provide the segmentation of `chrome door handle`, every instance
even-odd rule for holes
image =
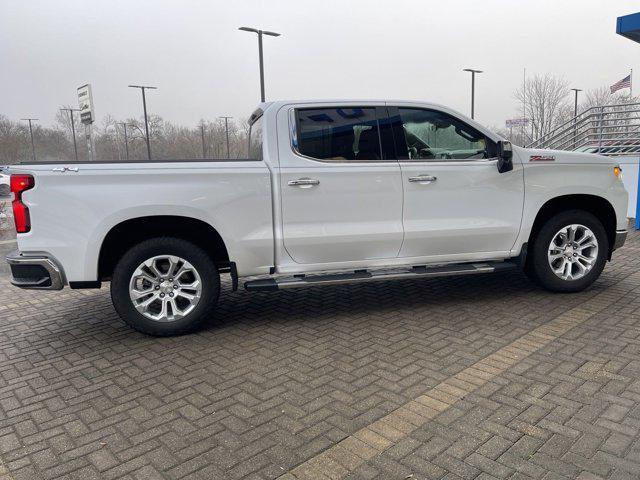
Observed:
[[[316,179],[313,179],[305,177],[296,180],[292,180],[288,181],[288,185],[291,186],[299,186],[304,188],[308,188],[314,186],[320,185],[320,181]]]
[[[408,181],[412,183],[422,183],[426,184],[435,182],[437,179],[437,177],[430,175],[417,175],[419,176],[409,177]]]

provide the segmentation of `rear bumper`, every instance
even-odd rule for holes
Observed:
[[[626,240],[627,236],[627,230],[617,230],[616,233],[612,250],[615,250],[623,246]]]
[[[61,290],[65,285],[63,270],[53,259],[45,255],[23,255],[19,251],[15,251],[7,255],[6,260],[12,270],[11,283],[15,286],[26,289],[51,290]]]

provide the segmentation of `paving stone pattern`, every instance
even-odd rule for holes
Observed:
[[[267,294],[231,292],[227,281],[215,321],[198,334],[161,339],[144,336],[127,328],[112,310],[107,287],[97,291],[28,292],[10,287],[5,269],[0,271],[0,480],[81,479],[337,479],[468,479],[640,479],[640,239],[634,232],[594,286],[586,292],[564,296],[539,290],[519,273],[316,288]]]

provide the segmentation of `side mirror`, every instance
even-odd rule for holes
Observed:
[[[499,141],[497,144],[497,153],[498,159],[497,168],[500,173],[504,173],[513,170],[513,165],[512,158],[513,154],[511,142],[507,141]]]

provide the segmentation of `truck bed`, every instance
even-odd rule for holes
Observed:
[[[162,160],[118,162],[73,162],[57,163],[39,162],[11,166],[10,173],[26,173],[35,176],[35,187],[23,193],[23,200],[29,207],[32,227],[29,233],[17,235],[20,252],[47,252],[65,266],[66,281],[92,281],[97,279],[98,257],[103,240],[112,228],[125,221],[146,216],[185,217],[196,219],[212,226],[224,238],[233,240],[229,245],[229,255],[236,259],[239,274],[267,273],[273,262],[273,233],[270,171],[264,162],[253,160],[217,159],[213,160]]]

